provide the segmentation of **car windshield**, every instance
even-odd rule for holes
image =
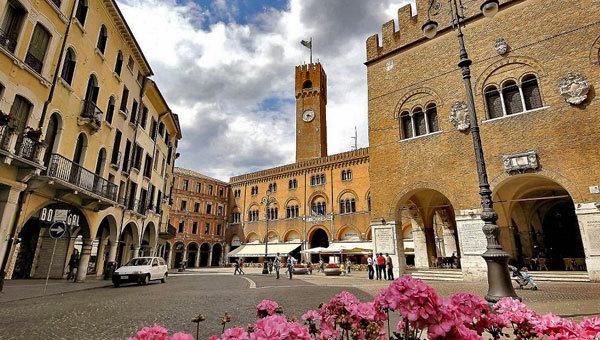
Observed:
[[[151,264],[152,259],[150,258],[134,258],[127,263],[127,266],[146,266]]]

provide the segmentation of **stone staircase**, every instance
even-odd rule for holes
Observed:
[[[584,271],[530,271],[529,274],[533,277],[535,281],[565,282],[588,282],[590,281],[588,273]]]
[[[430,268],[432,269],[424,268],[417,269],[409,269],[407,273],[414,277],[422,280],[439,281],[462,281],[463,279],[462,271],[459,269],[442,269]]]

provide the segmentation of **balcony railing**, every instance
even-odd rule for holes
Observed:
[[[83,100],[83,106],[81,114],[81,119],[79,120],[88,125],[92,130],[97,131],[101,128],[101,124],[103,117],[103,111],[97,107],[96,103],[90,100]]]
[[[0,126],[0,149],[7,151],[9,151],[10,145],[10,139],[13,134],[14,129],[6,125],[2,125],[4,126]]]
[[[11,52],[12,54],[15,51],[17,43],[17,36],[13,34],[14,35],[10,35],[5,32],[1,29],[0,30],[0,45]]]
[[[41,144],[40,142],[29,137],[25,134],[21,134],[18,139],[15,148],[15,154],[20,157],[24,158],[31,161],[37,162],[37,158],[38,154]]]
[[[46,172],[47,176],[59,179],[112,201],[116,201],[117,197],[117,185],[114,184],[64,157],[58,154],[52,154]]]
[[[38,59],[37,57],[32,54],[28,52],[26,55],[25,59],[25,63],[31,67],[32,69],[38,73],[41,73],[43,66],[43,61]]]

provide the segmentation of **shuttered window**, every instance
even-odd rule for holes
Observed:
[[[523,78],[522,85],[522,89],[526,110],[530,110],[542,107],[542,102],[538,83],[537,78],[533,75],[528,75]]]
[[[43,66],[43,64],[48,47],[51,36],[48,31],[45,27],[38,23],[35,27],[29,47],[25,60],[24,62],[37,72],[41,73]]]

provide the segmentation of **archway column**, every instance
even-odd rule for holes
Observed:
[[[200,267],[200,250],[198,247],[198,250],[196,254],[194,266],[196,268]]]
[[[469,281],[483,281],[487,279],[487,264],[481,255],[487,250],[487,240],[483,231],[484,222],[481,219],[481,209],[456,210],[456,224],[458,235],[460,251],[460,262],[464,280]]]
[[[17,203],[19,195],[26,186],[24,184],[22,188],[11,187],[5,190],[2,190],[0,194],[0,259],[3,259],[7,250],[6,247],[8,242],[10,229],[9,226],[13,225],[14,221],[17,217],[16,212]]]
[[[212,256],[213,246],[215,245],[211,244],[209,249],[208,258],[207,267],[211,267],[212,265]]]
[[[92,245],[92,240],[84,237],[83,241],[81,254],[76,277],[76,282],[84,282],[86,277],[87,273],[88,266],[91,255]]]
[[[109,241],[109,238],[103,239],[101,236],[98,246],[96,264],[97,269],[96,270],[96,276],[100,278],[103,274],[105,261],[105,253],[106,247]]]
[[[397,225],[395,221],[389,221],[384,224],[378,221],[371,224],[373,251],[375,253],[389,254],[392,259],[393,271],[396,278],[400,277],[406,273],[406,260],[404,252],[404,247],[402,231]]]
[[[416,218],[411,218],[411,229],[413,237],[414,246],[415,266],[417,268],[429,268],[428,250],[427,245],[427,240],[424,229],[424,225],[423,227]]]
[[[444,246],[445,255],[446,257],[450,257],[454,253],[458,256],[455,238],[455,234],[454,230],[450,228],[447,224],[444,224],[442,230]]]
[[[118,242],[116,241],[111,243],[109,251],[108,260],[110,262],[115,262],[116,260],[117,251],[118,247]]]
[[[140,245],[134,245],[133,250],[132,258],[138,257],[140,254],[140,249],[141,249]]]
[[[182,262],[185,264],[187,264],[188,259],[187,256],[188,255],[187,250],[187,246],[185,246],[183,251],[182,258]],[[179,263],[175,265],[178,267],[181,265]]]
[[[576,209],[575,210],[577,217],[582,240],[585,254],[586,267],[590,280],[596,282],[600,282],[600,202],[595,202],[593,203],[585,203],[575,204]]]
[[[172,265],[173,253],[174,249],[173,251],[174,246],[170,246],[167,255],[166,263],[168,263],[170,268],[174,268],[175,266]]]

